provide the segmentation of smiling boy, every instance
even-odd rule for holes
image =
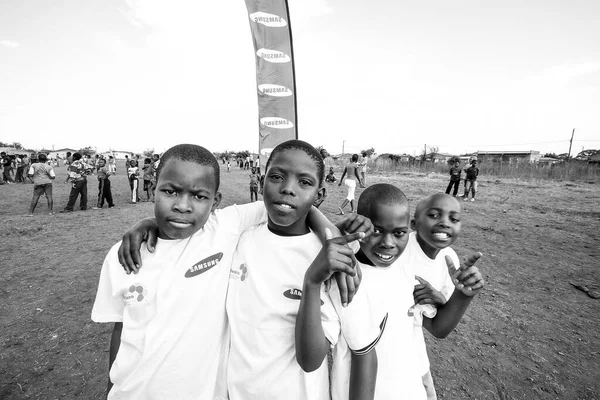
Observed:
[[[414,400],[424,400],[428,397],[423,381],[422,349],[415,345],[415,304],[431,304],[426,295],[427,291],[420,287],[413,287],[418,263],[414,256],[415,250],[409,238],[410,211],[406,197],[399,188],[388,184],[375,184],[366,189],[359,198],[358,213],[371,219],[375,233],[361,241],[361,249],[356,255],[363,273],[361,289],[346,311],[350,314],[355,306],[368,307],[373,320],[370,324],[379,323],[382,333],[374,344],[377,352],[377,372],[374,398],[380,400],[403,398]],[[457,289],[448,302],[438,308],[437,313],[425,318],[423,324],[434,336],[443,337],[450,333],[459,322],[474,295],[480,291],[484,283],[478,270],[473,266],[479,255],[471,257],[460,269],[456,270],[452,259],[441,259],[447,264],[445,273]],[[332,396],[334,400],[352,399],[355,393],[352,385],[356,377],[371,372],[355,369],[356,349],[352,349],[352,364],[348,350],[341,342],[335,347],[332,377]],[[439,223],[432,223],[416,217],[412,226],[423,234],[423,242],[432,248],[433,243],[452,237],[452,229],[438,227]],[[417,216],[424,212],[433,213],[430,205],[445,209],[446,205],[439,206],[437,202],[425,202],[417,207]],[[452,196],[442,195],[446,198],[458,203]],[[373,377],[367,377],[367,381],[373,386]],[[447,212],[441,220],[445,221],[450,217]]]
[[[416,364],[422,375],[423,382],[429,400],[437,398],[430,369],[423,332],[423,326],[434,336],[440,338],[446,337],[460,321],[473,298],[485,285],[477,268],[473,266],[465,272],[468,278],[465,285],[453,282],[450,272],[455,275],[455,267],[460,265],[458,257],[450,246],[458,239],[461,229],[461,205],[455,197],[442,193],[429,196],[417,205],[411,227],[415,232],[410,234],[408,245],[402,258],[405,263],[413,266],[415,277],[419,282],[414,288],[414,303],[421,306],[415,311],[414,326],[414,346],[417,350],[418,360]],[[481,257],[481,253],[474,253],[467,264],[473,264]],[[435,311],[429,315],[418,315],[419,308],[424,311],[427,307]]]
[[[165,152],[157,171],[157,188],[154,209],[159,239],[152,254],[142,247],[141,254],[144,267],[136,274],[127,274],[119,262],[117,253],[120,243],[112,247],[104,262],[92,314],[94,322],[115,322],[110,348],[108,399],[160,399],[171,398],[213,400],[218,397],[227,398],[225,371],[229,332],[224,304],[232,254],[241,231],[267,218],[262,204],[215,210],[221,201],[219,167],[212,153],[200,146],[185,144],[175,146]]]
[[[230,400],[275,400],[284,399],[322,400],[329,399],[329,385],[327,363],[318,361],[312,373],[305,372],[298,363],[295,348],[295,327],[300,301],[304,296],[302,283],[305,273],[321,249],[321,241],[307,226],[307,215],[313,204],[323,196],[324,165],[320,153],[309,144],[298,140],[293,140],[277,145],[266,164],[263,197],[269,220],[242,234],[233,261],[227,300],[227,311],[231,328],[231,344],[227,373]],[[329,343],[336,343],[340,330],[338,317],[331,300],[321,285],[314,285],[320,304],[318,323]],[[352,250],[341,245],[361,237],[357,234],[330,240],[340,245],[338,252],[345,252],[338,270],[354,275],[351,258]]]

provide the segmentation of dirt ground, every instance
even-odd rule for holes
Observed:
[[[484,255],[479,265],[488,285],[475,300],[457,329],[446,340],[436,340],[427,335],[432,371],[440,399],[600,399],[600,299],[594,298],[600,291],[600,184],[596,182],[544,182],[500,181],[482,176],[476,203],[463,203],[463,231],[454,247],[461,257],[479,249]],[[0,399],[101,399],[106,386],[110,325],[91,323],[90,315],[101,265],[107,251],[136,220],[152,215],[152,203],[128,204],[128,184],[122,173],[112,179],[116,208],[48,216],[43,197],[33,217],[26,217],[33,184],[0,185],[0,327]],[[382,176],[374,172],[367,183],[388,182],[403,188],[413,207],[425,196],[446,189],[447,176],[404,173]],[[222,172],[223,205],[248,202],[248,172],[233,168],[232,173]],[[320,209],[334,221],[340,218],[334,215],[345,194],[344,187],[328,186],[329,195]],[[54,185],[55,212],[65,206],[69,191],[64,168],[57,168],[58,176]],[[95,203],[95,181],[93,177],[88,184],[90,206]]]

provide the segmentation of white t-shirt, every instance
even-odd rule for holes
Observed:
[[[414,274],[429,282],[434,288],[442,293],[447,301],[452,296],[455,287],[448,272],[445,259],[446,255],[450,256],[457,268],[461,265],[457,255],[454,250],[449,247],[441,250],[434,260],[430,259],[422,250],[416,238],[416,232],[410,232],[408,244],[400,258],[401,262],[413,266]],[[430,366],[423,333],[422,318],[414,318],[414,346],[417,348],[419,357],[419,367],[423,375],[429,371]]]
[[[405,399],[418,400],[427,399],[420,372],[414,367],[417,355],[413,342],[413,317],[408,317],[408,311],[414,303],[413,294],[414,273],[410,265],[403,265],[399,260],[387,268],[382,268],[361,264],[363,275],[361,285],[356,296],[366,296],[373,316],[373,323],[377,322],[384,331],[375,347],[378,360],[378,369],[375,396],[376,400],[388,400]],[[332,399],[337,400],[347,400],[349,395],[350,353],[339,343],[335,346],[332,376]]]
[[[329,400],[329,385],[327,363],[326,359],[320,368],[310,373],[304,372],[296,360],[295,345],[295,327],[305,273],[323,245],[314,233],[298,236],[278,236],[271,232],[265,223],[247,231],[241,237],[233,259],[227,301],[227,311],[231,329],[231,345],[227,371],[230,400],[282,400]],[[340,331],[339,319],[327,293],[322,289],[321,320],[325,334],[330,343],[335,344]]]
[[[108,399],[192,399],[213,400],[219,396],[227,398],[225,371],[229,334],[225,309],[225,302],[231,262],[236,244],[242,231],[266,219],[266,211],[261,201],[242,206],[231,206],[212,214],[202,229],[188,239],[159,241],[154,253],[148,253],[142,245],[143,267],[137,275],[127,275],[119,264],[117,257],[118,244],[112,248],[106,258],[101,272],[98,291],[92,312],[92,319],[97,322],[123,322],[120,348],[109,375],[114,384]]]
[[[359,354],[365,354],[375,348],[384,331],[387,317],[387,306],[380,303],[380,299],[376,294],[376,290],[369,285],[371,279],[365,280],[364,270],[367,270],[367,276],[371,275],[369,270],[373,267],[359,263],[360,268],[363,272],[363,278],[359,289],[356,293],[351,303],[345,308],[341,306],[339,290],[335,284],[331,286],[330,296],[340,318],[341,326],[341,332],[336,345],[333,350],[333,363],[331,375],[331,391],[333,400],[347,400],[349,396],[351,353]]]

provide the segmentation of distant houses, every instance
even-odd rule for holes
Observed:
[[[49,159],[63,159],[63,160],[67,158],[67,152],[69,152],[72,154],[78,151],[77,149],[67,148],[62,148],[64,149],[54,150],[40,150],[41,153],[46,153]]]
[[[101,154],[108,158],[108,156],[112,156],[117,160],[123,160],[127,158],[131,158],[135,153],[129,151],[113,150],[108,150],[110,151],[99,152],[99,154]]]
[[[534,163],[539,162],[540,158],[540,152],[535,150],[531,150],[527,151],[477,151],[476,153],[478,161],[484,163],[490,162],[509,163],[518,163],[525,162]]]

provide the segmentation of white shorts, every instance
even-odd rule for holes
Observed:
[[[351,201],[355,199],[355,195],[356,181],[353,179],[344,179],[344,184],[348,187],[348,191],[346,199],[350,201]]]

